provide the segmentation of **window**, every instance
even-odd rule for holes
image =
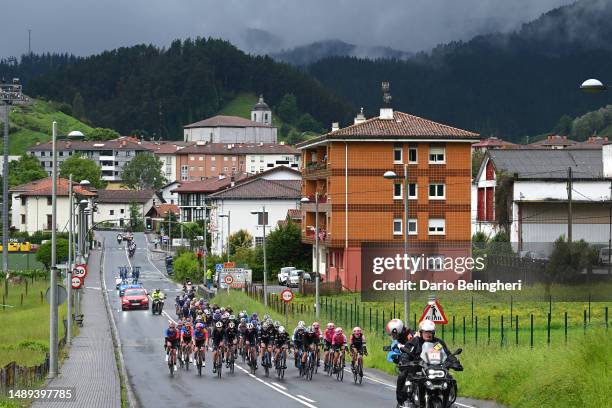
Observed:
[[[268,212],[262,213],[263,212],[259,212],[258,215],[258,225],[268,225]]]
[[[429,235],[445,235],[445,219],[429,219],[428,224],[428,229]]]
[[[235,172],[236,172],[236,167],[232,167],[232,171]]]
[[[409,191],[409,199],[417,199],[417,184],[415,183],[409,183],[408,187]]]
[[[126,157],[130,157],[131,155],[131,151],[127,150],[129,151],[126,151]]]
[[[429,155],[429,163],[432,164],[444,164],[445,162],[445,148],[441,146],[430,146]]]
[[[194,156],[190,156],[189,159],[190,161],[194,161],[195,159],[195,157]]]
[[[25,214],[21,214],[21,224],[26,224],[26,216]]]
[[[440,255],[434,255],[432,256],[428,256],[427,259],[427,269],[431,271],[443,271],[444,269],[444,257]]]
[[[418,151],[417,147],[409,147],[408,154],[409,152],[409,163],[417,163],[418,161]]]
[[[190,172],[193,172],[195,168],[193,167],[195,166],[190,166],[189,169]]]
[[[124,214],[125,213],[125,209],[120,209],[120,214]]]
[[[211,158],[211,161],[215,161],[216,159],[215,155],[214,157],[213,155]]]
[[[52,205],[52,197],[48,196],[50,197],[47,197],[47,205],[50,205],[48,206]]]
[[[47,230],[52,230],[53,226],[53,222],[52,224],[53,219],[51,214],[48,214],[47,217]]]
[[[204,157],[203,159],[203,156],[199,156],[199,161],[203,161]]]
[[[109,210],[109,215],[112,215],[110,216],[114,215],[114,210]]]
[[[232,158],[233,163],[234,162],[236,161],[236,157],[234,155]]]
[[[394,219],[393,222],[393,235],[402,235],[402,219]]]
[[[445,199],[445,185],[443,184],[429,184],[429,199],[435,200],[438,199]]]
[[[222,157],[224,158],[224,161],[228,161],[228,157],[226,156]]]
[[[228,171],[228,167],[226,165],[224,168],[224,172],[227,172]]]
[[[45,154],[47,154],[43,151],[41,151],[40,154],[41,157],[45,157]]]
[[[60,157],[63,157],[64,156],[64,152],[62,151],[60,151],[59,154]]]
[[[264,241],[263,237],[255,237],[255,245],[259,247],[260,246],[262,246]]]
[[[268,121],[268,113],[265,113],[264,117],[265,115],[265,121]]]
[[[203,171],[203,167],[201,166],[199,166],[198,169],[201,173]]]
[[[417,219],[409,219],[408,222],[408,231],[409,235],[417,235]]]
[[[216,167],[215,166],[211,166],[210,170],[211,168],[211,171],[214,171],[212,172],[216,171]]]
[[[182,165],[181,168],[181,180],[183,181],[187,181],[188,179],[188,166],[184,165]]]
[[[393,153],[394,163],[398,163],[401,164],[402,162],[402,148],[400,147],[396,147],[393,149]]]
[[[403,195],[402,194],[403,187],[402,183],[394,183],[394,193],[393,198],[396,199],[402,199]]]

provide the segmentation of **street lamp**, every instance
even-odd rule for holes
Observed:
[[[51,254],[50,287],[50,294],[49,298],[50,308],[50,334],[49,357],[49,367],[48,378],[55,378],[58,373],[58,320],[57,275],[58,271],[57,266],[57,183],[57,149],[56,145],[57,133],[57,123],[53,120],[52,127],[52,212],[51,239],[52,243]]]
[[[263,230],[263,259],[264,263],[263,280],[263,288],[264,306],[268,307],[267,306],[268,302],[267,297],[267,267],[266,244],[266,235],[267,215],[264,204],[262,207],[262,211],[251,211],[251,214],[259,216],[261,213],[261,224],[260,224],[258,219],[258,225],[262,226]]]
[[[2,214],[3,230],[2,243],[3,247],[2,254],[2,270],[6,277],[5,282],[5,294],[8,294],[8,256],[9,216],[8,171],[9,139],[9,111],[11,105],[27,103],[28,99],[22,94],[22,86],[17,78],[13,78],[12,83],[7,83],[6,83],[3,77],[0,81],[0,101],[4,106],[4,127],[3,150],[3,177]]]
[[[319,195],[317,191],[315,194],[315,248],[316,255],[315,258],[316,262],[315,271],[315,307],[316,317],[318,320],[320,316],[319,312],[320,306],[320,270],[319,249],[319,237],[318,214],[318,199]],[[308,203],[312,201],[308,197],[304,197],[300,200],[302,204],[303,203]]]
[[[404,222],[402,226],[404,230],[404,256],[408,258],[408,248],[409,226],[408,201],[409,197],[408,168],[408,164],[404,164],[404,185],[403,189],[404,209]],[[404,312],[406,324],[408,328],[410,324],[410,304],[408,284],[410,281],[410,273],[405,264],[404,269],[404,277],[405,281],[404,290]],[[386,171],[383,175],[384,179],[394,180],[398,178],[398,175],[393,171]]]
[[[84,219],[85,218],[84,211],[89,202],[85,199],[82,199],[79,203],[78,224],[78,228],[77,245],[79,261],[80,263],[84,263],[84,241],[85,243],[84,236],[85,232]]]
[[[611,87],[608,85],[604,85],[600,80],[596,79],[587,79],[581,84],[580,89],[586,92],[593,93],[598,93],[606,91]],[[608,259],[608,275],[612,274],[612,182],[611,180],[610,193],[610,197],[609,220],[610,228],[609,226]]]
[[[228,220],[228,225],[227,244],[227,262],[230,262],[230,228],[231,214],[231,210],[230,212],[229,209],[227,214],[220,214],[219,217],[222,218],[227,218]]]

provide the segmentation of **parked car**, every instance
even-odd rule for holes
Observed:
[[[277,276],[278,282],[281,285],[285,285],[287,281],[288,275],[289,277],[289,271],[297,269],[294,267],[282,267],[279,272]]]
[[[141,287],[141,288],[127,288],[121,297],[121,304],[122,310],[133,309],[143,309],[148,310],[149,306],[149,301],[147,293],[145,289]]]
[[[547,261],[548,257],[542,253],[537,251],[520,251],[519,256],[524,259],[534,261]]]
[[[608,265],[610,262],[610,254],[609,247],[604,247],[600,249],[599,254],[599,264],[604,265]]]
[[[286,285],[289,287],[297,287],[299,286],[300,278],[301,278],[306,282],[308,282],[312,281],[310,274],[302,270],[298,270],[294,269],[289,272],[289,274]]]

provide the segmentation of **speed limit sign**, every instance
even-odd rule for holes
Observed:
[[[73,272],[73,276],[77,277],[82,278],[84,279],[87,275],[88,271],[87,270],[87,265],[85,264],[76,264]]]
[[[289,289],[286,289],[281,292],[281,298],[284,302],[288,303],[292,301],[294,297],[294,296],[293,292]]]
[[[73,289],[80,289],[83,284],[83,279],[79,277],[75,276],[71,278],[71,285]]]
[[[228,286],[232,284],[234,280],[232,276],[230,275],[226,275],[224,279],[224,281]]]

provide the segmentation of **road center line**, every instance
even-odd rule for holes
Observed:
[[[281,389],[286,390],[287,390],[287,388],[275,382],[272,382],[271,384]]]
[[[235,366],[240,369],[242,371],[249,374],[253,378],[257,381],[276,391],[277,392],[282,394],[310,408],[317,408],[317,407],[307,402],[288,393],[282,390],[275,387],[271,384],[251,374],[245,369],[241,367],[238,365]]]
[[[468,408],[477,408],[477,407],[469,405],[467,405],[457,402],[456,402],[453,404]]]
[[[302,395],[297,395],[297,397],[299,397],[309,402],[313,403],[316,401],[311,399],[310,399]]]

